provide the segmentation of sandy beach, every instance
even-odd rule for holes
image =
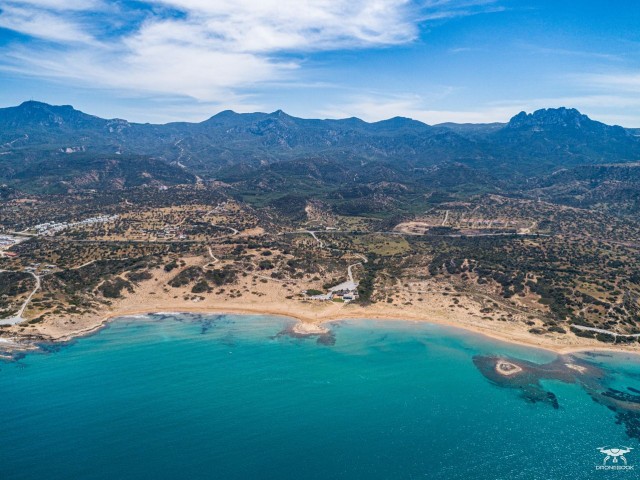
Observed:
[[[357,304],[307,300],[298,296],[301,289],[310,287],[303,281],[293,283],[270,281],[253,275],[241,276],[237,283],[205,295],[193,295],[188,288],[167,288],[166,283],[169,275],[160,269],[153,272],[155,277],[138,285],[134,292],[101,309],[87,314],[51,316],[42,322],[31,324],[22,324],[3,329],[3,348],[26,348],[35,341],[63,342],[95,332],[111,319],[118,317],[163,312],[200,313],[262,314],[289,317],[299,321],[295,332],[301,335],[320,335],[327,332],[323,324],[334,321],[352,319],[395,320],[409,322],[425,322],[459,328],[499,340],[531,347],[545,349],[561,354],[583,351],[605,350],[640,353],[640,344],[622,345],[607,345],[592,339],[578,337],[569,332],[565,334],[552,333],[538,334],[530,333],[524,317],[513,316],[510,320],[489,319],[481,311],[482,305],[470,297],[458,296],[458,304],[452,305],[450,296],[435,289],[428,294],[420,292],[412,296],[408,291],[405,304],[395,306],[381,302],[363,306]],[[41,312],[27,311],[27,318],[32,318]],[[193,264],[207,260],[192,258]]]
[[[318,309],[313,306],[301,305],[296,308],[284,308],[280,305],[265,304],[257,305],[236,305],[225,302],[217,304],[195,306],[178,303],[157,305],[121,305],[118,309],[84,318],[82,322],[76,321],[72,329],[60,328],[59,322],[44,324],[28,337],[18,333],[12,338],[4,339],[3,346],[19,348],[24,338],[39,336],[42,341],[63,342],[94,333],[115,318],[164,312],[204,314],[225,314],[270,315],[292,318],[298,321],[293,330],[300,335],[316,335],[325,333],[329,330],[323,324],[341,320],[356,320],[365,319],[389,321],[422,322],[458,328],[499,340],[524,346],[552,351],[559,354],[565,354],[589,351],[607,351],[640,354],[640,349],[630,345],[606,346],[594,340],[579,338],[571,334],[539,337],[516,327],[498,329],[493,325],[485,325],[473,319],[464,318],[452,319],[440,312],[435,312],[431,315],[420,316],[412,312],[394,312],[384,308],[351,306],[339,309],[333,308]]]

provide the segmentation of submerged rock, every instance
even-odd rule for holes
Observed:
[[[606,407],[616,413],[616,423],[624,425],[628,437],[640,440],[640,390],[627,386],[628,392],[608,387],[611,376],[605,370],[591,362],[572,356],[560,356],[553,361],[545,364],[538,364],[524,360],[509,357],[486,355],[478,355],[473,358],[474,366],[492,383],[501,387],[517,389],[525,401],[532,403],[546,403],[558,410],[561,405],[553,392],[545,390],[541,383],[542,380],[555,380],[567,383],[577,383],[588,393],[595,402]]]

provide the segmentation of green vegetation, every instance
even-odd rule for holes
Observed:
[[[122,297],[122,291],[126,290],[133,293],[133,289],[132,284],[121,278],[117,277],[117,278],[103,282],[98,288],[98,289],[102,294],[105,298],[118,298]]]
[[[390,308],[409,306],[436,296],[446,297],[446,307],[462,313],[474,301],[486,322],[519,322],[534,335],[576,335],[606,342],[627,340],[574,328],[579,324],[622,334],[640,333],[640,172],[640,140],[623,129],[594,122],[574,110],[559,109],[518,115],[503,127],[433,127],[401,118],[373,124],[355,121],[305,121],[280,113],[244,116],[227,112],[200,124],[145,125],[113,124],[74,110],[30,102],[14,109],[0,109],[0,232],[25,232],[33,236],[10,248],[14,256],[0,258],[0,289],[0,316],[10,316],[35,287],[34,271],[43,281],[31,304],[39,322],[52,315],[91,313],[149,282],[163,279],[157,295],[175,295],[187,300],[200,300],[208,295],[261,296],[255,285],[277,281],[286,291],[286,301],[297,301],[309,285],[327,288],[347,280],[347,266],[362,262],[354,271],[361,306],[380,301]],[[80,223],[99,216],[110,216],[108,221]],[[4,144],[25,135],[25,141]],[[40,224],[60,226],[49,231]]]

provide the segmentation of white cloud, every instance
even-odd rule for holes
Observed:
[[[400,95],[396,96],[359,96],[338,106],[331,106],[320,112],[321,116],[332,118],[342,118],[350,116],[356,116],[370,122],[383,120],[396,116],[406,117],[421,121],[431,125],[445,122],[468,123],[480,123],[503,122],[507,121],[516,113],[522,109],[520,105],[488,105],[476,110],[449,110],[430,108],[422,97],[417,95]]]
[[[286,50],[297,51],[307,51],[336,48],[398,44],[413,40],[417,36],[416,8],[407,0],[262,0],[258,2],[251,0],[219,0],[215,2],[200,0],[164,0],[159,3],[184,11],[190,23],[203,31],[211,33],[213,37],[228,47],[238,50],[256,52],[269,52]]]
[[[65,18],[64,16],[44,10],[30,8],[25,6],[4,5],[0,11],[0,27],[13,30],[29,36],[51,41],[63,43],[67,43],[90,44],[94,43],[94,39],[78,24]]]
[[[332,105],[316,113],[321,117],[332,118],[340,118],[356,116],[367,121],[379,121],[395,116],[402,116],[418,120],[432,125],[445,122],[466,123],[482,123],[505,122],[520,111],[532,112],[539,109],[564,107],[577,109],[595,120],[610,124],[616,124],[631,127],[640,125],[640,116],[637,112],[640,107],[640,95],[620,94],[588,94],[582,95],[516,99],[488,102],[481,104],[475,110],[465,109],[457,110],[436,108],[432,105],[447,104],[446,89],[444,95],[427,98],[420,95],[399,94],[395,95],[374,94],[356,95],[337,105]]]
[[[575,79],[584,85],[610,91],[620,91],[631,92],[640,94],[640,72],[624,72],[620,73],[596,74],[581,75]]]
[[[10,0],[3,2],[7,5],[10,5],[28,7],[36,7],[42,9],[46,9],[58,11],[83,11],[94,10],[105,7],[101,0]]]
[[[560,48],[551,48],[525,44],[524,47],[530,51],[537,54],[553,55],[571,57],[580,57],[599,60],[620,62],[624,59],[622,55],[585,50],[575,50]]]
[[[12,0],[0,12],[0,26],[52,42],[49,47],[28,42],[7,47],[0,63],[0,68],[28,75],[73,81],[84,86],[109,88],[141,94],[184,95],[201,101],[232,103],[241,99],[246,88],[271,82],[294,82],[295,72],[302,68],[301,54],[325,50],[381,47],[411,42],[418,36],[420,22],[432,15],[444,17],[464,15],[492,4],[493,0],[358,0],[146,0],[151,9],[127,10],[125,4],[106,4],[98,0]]]

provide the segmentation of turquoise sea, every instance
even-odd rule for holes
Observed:
[[[552,479],[637,478],[640,473],[639,419],[634,405],[640,406],[640,358],[628,355],[584,354],[571,359],[590,369],[574,382],[553,353],[498,342],[459,330],[420,323],[360,320],[333,323],[331,336],[300,338],[287,334],[291,319],[262,316],[160,314],[116,320],[97,334],[58,348],[44,346],[44,351],[0,364],[0,479],[418,479]],[[526,376],[514,383],[491,378],[491,363],[497,357],[524,363]],[[625,457],[632,470],[596,470],[606,457],[596,447],[633,447]]]

